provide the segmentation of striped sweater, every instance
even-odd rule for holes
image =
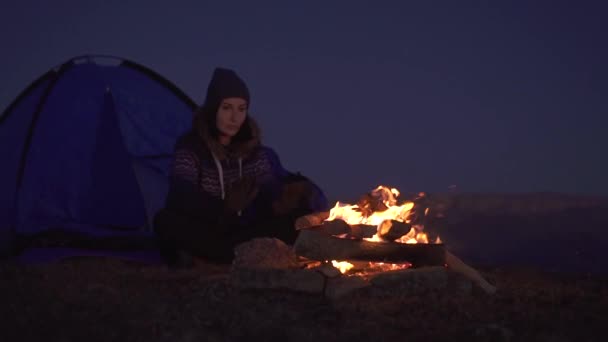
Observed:
[[[180,138],[177,142],[175,148],[174,160],[171,168],[169,194],[168,192],[166,207],[176,212],[211,223],[215,222],[223,210],[222,189],[222,179],[226,189],[242,176],[255,178],[260,190],[252,204],[242,212],[241,216],[236,219],[241,224],[249,224],[271,218],[273,214],[272,203],[280,198],[283,184],[293,177],[292,173],[284,169],[277,154],[271,148],[261,145],[255,146],[239,163],[239,158],[228,156],[219,161],[221,168],[216,165],[212,153],[191,133]],[[322,191],[315,186],[317,192],[304,211],[326,210],[327,202]]]

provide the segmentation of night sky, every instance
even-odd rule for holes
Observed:
[[[154,69],[180,87],[197,102],[202,102],[214,66],[233,67],[247,82],[252,93],[252,114],[261,123],[266,144],[276,149],[286,167],[312,177],[332,199],[350,199],[382,183],[407,191],[444,192],[453,184],[461,192],[520,192],[549,191],[608,195],[608,161],[606,156],[608,115],[608,7],[601,2],[523,1],[393,1],[248,1],[236,2],[176,1],[169,7],[169,1],[36,1],[3,2],[0,12],[1,69],[0,106],[2,110],[32,81],[42,73],[72,57],[89,53],[122,56]]]

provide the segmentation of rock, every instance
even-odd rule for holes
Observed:
[[[512,340],[514,335],[512,331],[500,325],[496,324],[486,324],[479,327],[475,329],[474,335],[478,340],[487,341],[503,341],[507,342]]]
[[[265,269],[243,268],[234,268],[231,273],[231,282],[233,286],[242,289],[285,289],[316,294],[322,294],[325,286],[326,279],[324,275],[320,272],[308,269]]]
[[[296,255],[292,248],[280,240],[275,238],[256,238],[240,244],[235,247],[234,252],[235,256],[232,264],[233,268],[277,269],[284,269],[299,268]]]
[[[322,273],[325,277],[329,278],[333,278],[341,276],[343,274],[337,268],[330,264],[326,263],[322,263],[322,264],[316,267],[310,269]]]
[[[417,294],[425,292],[429,290],[445,289],[448,284],[448,271],[443,267],[425,267],[420,269],[412,268],[408,269],[384,272],[371,276],[370,281],[373,286],[382,293],[389,292],[386,294]]]
[[[448,270],[448,279],[447,290],[457,295],[471,295],[473,292],[473,284],[471,280],[458,273],[454,272]]]
[[[361,277],[357,276],[341,276],[329,279],[328,279],[325,291],[325,296],[331,299],[336,299],[363,288],[369,287],[370,283]]]

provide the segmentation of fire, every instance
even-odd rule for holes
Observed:
[[[340,261],[332,260],[332,265],[336,268],[343,274],[347,272],[354,267],[354,265],[348,262],[344,261]]]
[[[406,263],[396,264],[377,262],[369,262],[369,267],[373,269],[375,268],[384,271],[388,271],[406,269],[411,267],[413,265],[410,263]]]
[[[368,262],[365,266],[365,274],[376,272],[400,270],[409,268],[413,265],[410,263],[403,263],[397,264],[378,262]],[[356,266],[349,262],[343,261],[331,260],[332,266],[339,270],[343,274],[345,274],[352,270]]]
[[[358,205],[346,204],[339,202],[330,210],[329,216],[325,221],[330,221],[340,219],[351,225],[363,224],[368,225],[377,226],[377,232],[381,232],[383,227],[383,222],[393,220],[406,223],[410,223],[409,218],[415,203],[411,201],[407,201],[402,204],[398,205],[397,198],[401,193],[396,189],[380,185],[369,194],[376,202],[381,203],[385,206],[379,210],[375,210],[367,215]],[[420,225],[413,225],[410,231],[395,241],[401,243],[415,244],[416,243],[430,243],[427,234],[422,231],[424,227]],[[371,238],[365,238],[365,240],[375,242],[384,242],[377,233]],[[428,214],[429,210],[427,207],[424,211],[424,215]],[[437,237],[437,244],[441,240]],[[424,196],[424,193],[420,193],[419,196]]]

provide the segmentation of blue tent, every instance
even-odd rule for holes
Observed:
[[[163,205],[167,189],[167,175],[176,138],[189,128],[195,103],[171,82],[144,66],[121,58],[101,56],[85,56],[71,59],[41,76],[22,92],[0,116],[0,233],[0,253],[12,250],[18,238],[52,230],[68,231],[91,236],[107,236],[150,235],[152,216]]]

